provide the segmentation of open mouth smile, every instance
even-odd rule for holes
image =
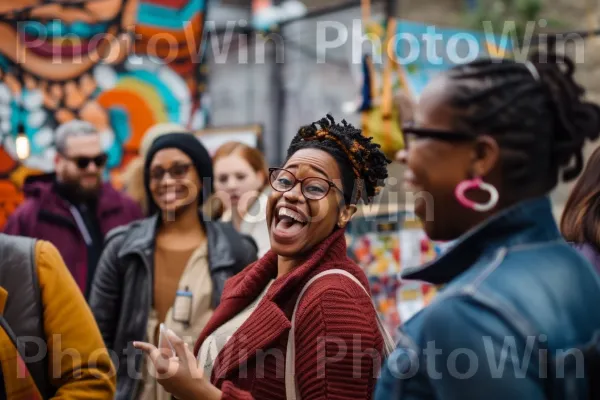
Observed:
[[[308,226],[309,220],[308,216],[300,209],[292,205],[283,204],[276,207],[272,223],[271,230],[274,237],[278,242],[290,243],[296,241],[306,228]]]
[[[158,192],[158,195],[161,200],[165,203],[169,204],[181,199],[183,199],[186,197],[186,193],[185,189],[181,188],[176,188],[178,189],[172,189],[162,190]]]

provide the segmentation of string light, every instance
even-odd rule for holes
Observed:
[[[27,159],[30,154],[30,143],[28,137],[25,135],[24,130],[22,125],[19,125],[18,134],[15,140],[15,147],[17,156],[21,161]]]

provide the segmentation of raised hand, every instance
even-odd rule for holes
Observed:
[[[187,344],[172,331],[168,329],[166,338],[169,340],[164,340],[159,344],[159,348],[149,343],[143,342],[134,342],[133,345],[147,354],[153,364],[156,371],[156,379],[161,386],[179,400],[220,399],[222,393],[208,381],[203,375],[203,371],[197,364],[197,360]],[[173,357],[173,349],[176,353]]]

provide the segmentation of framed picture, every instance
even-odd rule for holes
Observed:
[[[241,126],[219,127],[203,129],[196,132],[196,136],[204,145],[212,156],[219,147],[224,144],[231,141],[240,142],[256,148],[262,151],[263,147],[262,139],[263,133],[263,129],[261,125],[245,125]]]
[[[389,332],[399,339],[397,328],[426,306],[436,293],[436,288],[424,282],[401,280],[402,269],[419,266],[434,259],[438,253],[435,243],[428,239],[421,225],[412,213],[394,204],[384,205],[375,205],[359,207],[357,214],[347,226],[346,237],[348,248],[348,256],[362,268],[369,280],[373,300]]]

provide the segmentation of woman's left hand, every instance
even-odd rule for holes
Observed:
[[[156,378],[159,384],[163,386],[166,391],[170,393],[176,398],[180,400],[219,400],[221,397],[221,391],[211,384],[204,376],[203,371],[198,367],[196,358],[185,342],[170,330],[167,333],[168,342],[159,344],[160,349],[149,343],[141,342],[133,342],[134,347],[141,350],[146,353],[153,364],[156,372]],[[168,344],[169,340],[175,352],[175,356],[172,355],[172,351]]]

